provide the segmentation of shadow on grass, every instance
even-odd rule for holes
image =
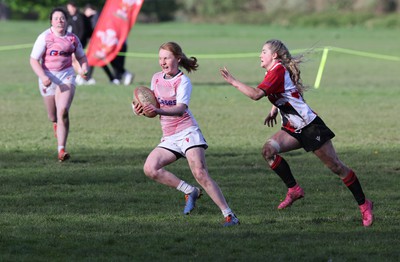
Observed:
[[[259,153],[259,149],[225,148],[207,150],[207,161],[211,175],[219,184],[231,207],[241,220],[240,227],[228,229],[222,228],[220,211],[206,194],[198,201],[196,210],[189,216],[181,215],[184,202],[182,193],[156,183],[145,177],[142,170],[143,163],[150,149],[93,150],[79,147],[73,152],[71,162],[59,163],[47,150],[30,152],[16,151],[1,152],[0,196],[1,258],[8,260],[42,260],[58,258],[62,260],[113,260],[126,261],[161,260],[165,261],[202,260],[223,261],[230,260],[275,261],[280,260],[315,261],[340,260],[376,261],[380,260],[395,261],[400,254],[394,246],[398,245],[399,215],[395,210],[400,204],[398,193],[398,180],[399,168],[395,152],[387,152],[370,149],[360,150],[346,149],[339,152],[343,161],[350,164],[356,171],[367,193],[375,202],[376,221],[371,229],[364,229],[361,225],[361,216],[351,194],[337,177],[329,172],[313,155],[297,151],[285,155],[298,181],[306,190],[306,197],[296,203],[288,210],[279,211],[275,208],[286,194],[286,189],[279,179],[266,165]],[[167,168],[190,183],[196,183],[183,159]]]
[[[45,150],[27,151],[16,150],[12,151],[0,151],[0,157],[1,179],[12,180],[18,180],[24,177],[32,177],[32,175],[39,175],[43,177],[61,176],[73,178],[81,176],[84,182],[84,177],[99,174],[114,176],[125,176],[129,178],[131,173],[142,173],[143,165],[151,148],[125,148],[96,150],[84,148],[75,148],[70,160],[62,163],[58,163],[56,154]],[[256,174],[256,175],[265,174],[269,175],[273,174],[266,162],[262,159],[259,148],[232,148],[214,148],[206,151],[207,164],[210,172],[213,177],[224,180],[235,180]],[[400,175],[400,163],[397,158],[397,152],[386,150],[368,148],[366,149],[343,149],[338,152],[339,158],[354,170],[364,181],[364,178],[385,183],[383,178],[388,175]],[[312,153],[307,153],[302,150],[282,154],[291,167],[293,174],[300,179],[310,177],[324,175],[335,177]],[[191,173],[185,159],[181,159],[166,168],[179,175]],[[91,182],[97,182],[94,178]]]

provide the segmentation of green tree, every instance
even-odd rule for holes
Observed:
[[[48,18],[49,13],[52,8],[59,6],[65,6],[69,0],[7,0],[3,1],[11,10],[11,15],[13,19],[38,19],[43,20]],[[103,6],[106,0],[101,0],[97,1],[91,0],[86,1],[80,0],[82,1],[76,0],[76,4],[83,7],[85,4],[90,3],[96,6]]]
[[[11,9],[12,19],[38,19],[43,20],[47,19],[50,11],[54,7],[61,6],[65,6],[69,0],[0,0]],[[142,7],[141,13],[146,16],[153,17],[155,21],[166,21],[173,20],[175,13],[180,7],[175,0],[144,0]],[[76,0],[74,1],[78,6],[83,7],[89,3],[101,9],[107,0]]]

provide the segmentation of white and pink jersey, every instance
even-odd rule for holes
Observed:
[[[258,86],[258,88],[262,89],[272,104],[279,108],[280,113],[282,117],[282,126],[286,129],[293,132],[301,129],[311,123],[317,115],[306,103],[291,79],[289,73],[283,65],[278,61],[266,74],[264,79]]]
[[[160,115],[160,121],[163,133],[163,137],[170,136],[190,127],[194,126],[199,127],[195,119],[189,109],[190,97],[191,99],[192,86],[189,78],[182,72],[181,72],[171,79],[164,79],[164,72],[158,72],[153,75],[151,83],[151,90],[153,90],[161,108],[167,108],[181,103],[187,106],[185,113],[181,116],[168,116]]]
[[[53,33],[51,29],[47,29],[47,30],[40,34],[35,42],[34,46],[31,53],[31,57],[37,60],[41,60],[41,64],[43,69],[47,71],[60,71],[68,68],[72,66],[72,55],[74,52],[78,60],[80,58],[85,54],[81,44],[79,40],[76,35],[67,32],[65,36],[57,36]]]

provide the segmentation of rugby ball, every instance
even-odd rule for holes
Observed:
[[[154,105],[155,107],[160,108],[160,106],[157,100],[154,95],[153,91],[147,87],[143,86],[139,86],[134,89],[133,96],[133,105],[135,105],[138,103],[143,106],[150,104]],[[158,114],[154,113],[149,113],[144,111],[139,114],[151,118],[155,117]]]

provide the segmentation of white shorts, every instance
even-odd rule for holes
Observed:
[[[158,147],[164,148],[174,153],[178,156],[180,155],[184,157],[187,150],[194,147],[202,147],[206,149],[208,148],[207,143],[201,131],[198,127],[193,126],[181,131],[181,132],[175,134],[167,137],[163,137]]]
[[[39,79],[39,89],[42,96],[53,96],[55,95],[55,91],[57,87],[63,84],[66,85],[75,85],[75,77],[76,77],[74,69],[71,67],[58,72],[52,71],[46,71],[45,69],[45,74],[50,78],[51,82],[52,82],[50,86],[46,87],[43,84],[40,78]]]

